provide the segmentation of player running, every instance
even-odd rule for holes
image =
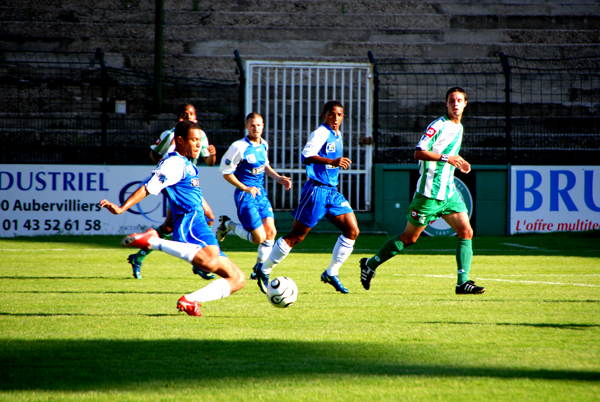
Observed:
[[[349,292],[338,277],[339,268],[353,251],[355,241],[360,233],[355,215],[349,203],[337,189],[340,168],[346,169],[351,165],[351,160],[343,156],[343,143],[340,129],[344,116],[344,107],[339,101],[331,100],[324,105],[322,116],[324,123],[311,133],[301,155],[302,160],[305,165],[308,179],[303,188],[299,205],[292,212],[294,219],[291,231],[276,242],[269,257],[256,270],[259,288],[265,294],[271,270],[286,257],[294,246],[300,243],[321,218],[325,217],[333,224],[342,231],[334,247],[331,261],[328,268],[321,274],[321,280],[333,286],[335,290],[345,294]]]
[[[161,239],[154,228],[140,234],[133,234],[123,238],[122,246],[137,247],[146,250],[159,250],[188,262],[195,266],[223,277],[210,283],[206,287],[181,297],[177,303],[177,308],[192,316],[201,316],[200,307],[201,303],[224,298],[245,286],[245,277],[242,271],[220,251],[217,240],[207,223],[204,216],[202,192],[199,185],[199,171],[191,161],[200,154],[202,133],[199,126],[191,121],[181,121],[175,128],[175,152],[168,153],[153,171],[152,176],[123,203],[120,207],[105,199],[100,202],[101,207],[105,207],[113,214],[122,214],[150,194],[157,195],[164,191],[169,199],[174,224],[173,241]]]
[[[175,127],[163,132],[155,144],[151,146],[150,157],[155,164],[159,163],[163,156],[173,151],[175,147],[174,136]],[[201,130],[201,148],[199,156],[194,159],[193,164],[198,165],[200,155],[208,166],[213,166],[216,161],[216,150],[214,146],[210,145],[205,132]],[[131,264],[134,278],[141,279],[141,268],[143,261],[152,250],[142,250],[128,256],[128,262]],[[176,114],[179,121],[191,120],[189,121],[197,122],[196,112],[194,106],[190,104],[180,104],[176,110]],[[168,208],[166,218],[164,223],[156,229],[157,232],[161,238],[171,239],[171,234],[173,230],[171,212]],[[204,199],[203,204],[206,219],[210,227],[213,224],[215,217],[208,203]],[[215,275],[193,266],[193,272],[198,275],[207,280],[214,279]]]
[[[291,178],[278,175],[269,164],[268,155],[268,143],[261,137],[264,126],[262,115],[252,112],[246,118],[246,127],[248,135],[232,144],[221,160],[220,171],[225,179],[235,187],[234,197],[239,223],[232,221],[227,215],[220,216],[220,224],[217,229],[216,236],[219,241],[223,241],[228,232],[232,231],[241,238],[255,244],[259,244],[257,260],[250,279],[255,279],[255,271],[258,265],[264,262],[271,252],[277,231],[275,227],[273,210],[264,187],[265,174],[283,186],[288,191],[292,186]]]
[[[375,274],[376,268],[409,246],[414,244],[429,223],[441,217],[456,231],[458,238],[456,257],[458,268],[458,276],[455,294],[480,294],[485,292],[485,288],[478,286],[468,278],[472,257],[472,242],[473,232],[468,215],[468,211],[454,184],[454,173],[456,168],[465,173],[470,173],[471,165],[459,155],[463,133],[461,121],[467,102],[467,96],[465,90],[459,87],[453,87],[446,92],[446,100],[447,114],[437,119],[428,126],[416,147],[414,156],[419,162],[420,177],[417,186],[416,192],[408,210],[407,217],[408,221],[404,232],[389,239],[373,257],[360,259],[361,283],[365,289],[369,291],[371,281]]]

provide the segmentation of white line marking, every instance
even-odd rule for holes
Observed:
[[[494,281],[505,282],[518,283],[541,284],[553,285],[570,286],[595,287],[600,287],[600,285],[585,284],[571,283],[549,282],[537,281],[530,281],[512,280],[504,279],[488,278],[476,277],[477,280],[488,281]],[[394,276],[419,276],[441,278],[455,278],[455,276],[451,275],[414,275],[398,274],[394,274]]]
[[[508,243],[499,243],[509,246],[520,247],[529,249],[533,249],[537,250],[539,249],[538,247],[528,246],[518,244]]]

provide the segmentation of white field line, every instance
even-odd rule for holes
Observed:
[[[506,279],[492,278],[488,278],[476,277],[477,280],[488,281],[508,282],[513,283],[543,284],[550,285],[571,286],[594,287],[600,287],[600,285],[587,284],[571,283],[554,282],[534,281],[512,280]],[[456,276],[450,275],[414,275],[398,274],[394,274],[394,276],[419,276],[441,278],[456,278]]]
[[[537,250],[539,249],[538,247],[528,246],[518,244],[508,243],[499,243],[501,244],[509,246],[518,247],[529,249],[533,249]],[[541,250],[543,250],[542,248]]]

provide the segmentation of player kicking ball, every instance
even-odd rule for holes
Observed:
[[[199,171],[191,161],[199,156],[201,145],[201,131],[199,126],[191,121],[182,121],[175,127],[175,151],[167,154],[153,171],[151,177],[120,206],[105,199],[100,202],[101,207],[116,215],[121,214],[144,199],[149,194],[158,195],[164,190],[168,197],[173,218],[173,241],[161,239],[155,229],[150,229],[144,233],[129,235],[123,239],[122,245],[148,250],[159,250],[188,262],[194,266],[222,277],[195,292],[182,296],[177,303],[177,308],[192,316],[201,316],[200,304],[226,297],[245,286],[245,277],[242,271],[221,252],[216,238],[207,223],[204,216],[202,192],[199,185]]]
[[[467,103],[467,96],[465,90],[459,87],[453,87],[446,92],[446,100],[447,114],[437,119],[428,126],[416,147],[414,156],[419,162],[420,177],[417,183],[416,192],[408,210],[407,217],[408,221],[404,232],[389,239],[373,257],[360,259],[361,281],[364,288],[369,290],[376,268],[409,246],[415,244],[421,234],[429,223],[441,217],[458,234],[458,243],[456,257],[458,268],[458,275],[455,294],[483,294],[486,289],[477,285],[468,278],[471,265],[473,232],[468,215],[468,211],[454,184],[454,173],[456,168],[465,173],[470,173],[471,165],[459,155],[463,135],[462,116]]]

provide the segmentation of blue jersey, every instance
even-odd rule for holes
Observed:
[[[302,152],[302,163],[307,158],[314,156],[319,156],[332,159],[336,159],[343,156],[343,144],[341,132],[336,132],[327,125],[323,123],[321,126],[311,133],[307,142]],[[339,168],[331,165],[319,164],[307,164],[306,171],[309,178],[322,184],[335,187],[338,185]]]
[[[259,145],[254,144],[246,137],[234,142],[223,156],[219,170],[223,174],[233,174],[240,182],[249,187],[263,187],[264,183],[264,178],[265,166],[269,164],[267,153],[268,153],[268,145],[266,141],[262,139]]]
[[[146,187],[150,193],[156,195],[161,191],[166,192],[170,202],[169,206],[175,217],[193,211],[199,211],[203,216],[202,192],[200,187],[199,172],[195,165],[188,159],[175,152],[168,154],[163,158],[154,171],[150,179],[145,183]]]

